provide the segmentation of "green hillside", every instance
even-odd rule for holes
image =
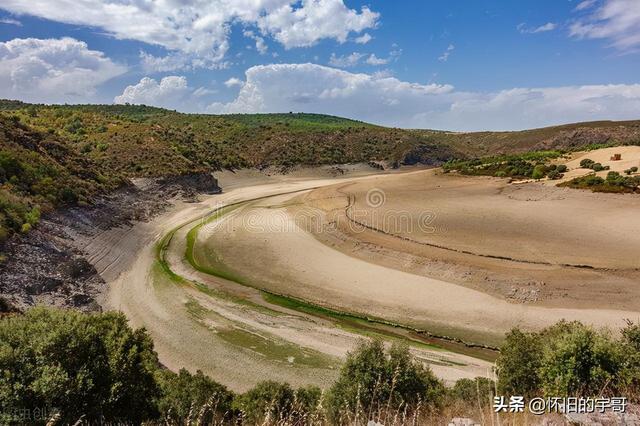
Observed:
[[[582,123],[517,132],[488,132],[466,133],[388,128],[328,115],[298,113],[213,115],[185,114],[153,107],[128,105],[32,105],[18,101],[0,100],[0,242],[12,233],[28,231],[43,211],[67,204],[88,203],[94,194],[115,188],[129,177],[166,177],[228,169],[331,164],[382,161],[392,165],[421,163],[435,165],[451,160],[552,149],[572,150],[591,145],[637,143],[640,139],[640,121]]]
[[[399,129],[386,128],[352,120],[318,114],[297,114],[207,115],[185,114],[144,106],[111,105],[63,106],[41,106],[22,104],[8,101],[0,105],[5,114],[15,115],[26,125],[43,132],[54,134],[68,141],[75,150],[111,169],[121,171],[130,176],[159,176],[197,171],[277,165],[287,166],[328,164],[385,160],[400,162],[414,149],[429,153],[433,162],[445,161],[455,155],[450,149],[434,141],[430,136]]]
[[[13,232],[28,232],[38,221],[41,213],[60,206],[88,202],[95,193],[114,189],[124,181],[118,174],[98,166],[94,162],[78,153],[64,140],[53,134],[35,131],[19,121],[17,117],[10,117],[0,114],[0,244]]]

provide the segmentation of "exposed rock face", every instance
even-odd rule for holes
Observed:
[[[172,199],[182,198],[188,201],[194,200],[198,193],[214,193],[221,192],[216,180],[211,174],[195,174],[168,178],[139,180],[109,194],[96,198],[90,206],[80,206],[57,211],[42,218],[40,224],[25,236],[17,236],[9,240],[3,249],[6,259],[0,265],[0,310],[5,311],[25,308],[37,304],[43,304],[64,307],[72,307],[87,311],[100,310],[96,301],[96,296],[104,290],[105,282],[88,258],[86,249],[94,239],[114,228],[120,228],[123,234],[136,221],[147,221],[168,207]]]

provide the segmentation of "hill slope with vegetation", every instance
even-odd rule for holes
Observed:
[[[452,417],[490,418],[498,424],[528,424],[541,421],[541,417],[520,412],[508,413],[506,408],[497,413],[492,404],[494,397],[524,396],[529,400],[535,397],[626,397],[629,403],[638,404],[640,357],[640,326],[631,322],[618,333],[597,330],[577,322],[560,322],[537,333],[514,329],[507,334],[496,363],[497,382],[483,377],[459,380],[449,389],[405,346],[395,344],[387,349],[381,341],[365,341],[347,356],[336,381],[325,390],[310,386],[295,389],[287,383],[269,381],[261,382],[244,394],[235,394],[199,371],[192,374],[183,369],[176,373],[161,367],[149,334],[143,329],[132,330],[123,314],[114,312],[88,315],[69,310],[53,310],[39,307],[22,314],[0,317],[0,363],[4,382],[0,389],[0,421],[4,424],[63,424],[90,423],[147,424],[288,425],[447,424]]]
[[[17,117],[0,116],[0,244],[13,232],[28,232],[37,222],[42,213],[61,206],[86,203],[97,193],[114,189],[123,183],[123,178],[118,174],[99,166],[93,161],[77,152],[65,140],[54,134],[36,131],[20,122]]]
[[[162,176],[202,170],[236,169],[249,167],[310,165],[364,162],[377,160],[401,163],[409,154],[415,157],[414,149],[427,154],[415,160],[434,163],[445,161],[457,153],[426,136],[400,129],[386,128],[357,121],[324,115],[296,113],[285,114],[213,115],[184,114],[152,107],[121,105],[43,106],[0,102],[0,110],[18,118],[20,122],[42,132],[47,132],[66,139],[77,151],[108,168],[121,171],[130,176]]]
[[[558,150],[574,151],[596,146],[601,147],[640,143],[640,120],[632,121],[600,121],[577,123],[520,131],[510,131],[494,132],[490,131],[461,133],[449,132],[439,132],[428,130],[418,130],[414,131],[424,136],[431,137],[436,142],[442,144],[467,157],[483,157],[500,155],[517,154],[533,151]]]
[[[517,154],[534,150],[577,149],[594,145],[612,145],[640,142],[640,121],[580,123],[518,132],[491,132],[459,133],[389,128],[332,116],[305,113],[208,115],[180,113],[153,107],[128,105],[37,105],[5,100],[0,102],[0,242],[13,233],[27,230],[36,223],[40,212],[67,204],[89,203],[94,194],[115,188],[129,178],[141,177],[158,178],[211,172],[216,170],[278,166],[285,170],[293,166],[369,162],[381,162],[394,167],[403,164],[420,164],[438,165],[454,159],[471,159],[484,156]]]

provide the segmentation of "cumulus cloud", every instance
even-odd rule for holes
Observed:
[[[268,112],[297,111],[316,112],[360,118],[379,123],[405,125],[406,121],[401,117],[404,112],[412,109],[419,110],[421,105],[441,103],[439,96],[453,90],[452,86],[432,84],[426,85],[404,82],[392,77],[375,74],[353,73],[333,68],[308,63],[306,64],[279,64],[255,66],[246,70],[246,80],[236,99],[228,104],[212,104],[209,109],[212,112]]]
[[[100,28],[118,39],[130,39],[164,47],[169,53],[168,59],[147,56],[143,58],[149,66],[154,65],[160,69],[210,68],[223,61],[229,48],[229,34],[234,23],[258,27],[262,35],[269,35],[287,48],[311,46],[323,39],[334,39],[340,42],[346,41],[349,34],[376,27],[380,15],[366,7],[357,10],[346,7],[342,0],[193,0],[186,2],[131,0],[13,0],[3,0],[1,8],[17,14],[25,14],[65,23],[85,25]],[[256,39],[256,45],[261,49],[267,47]]]
[[[126,72],[126,67],[113,62],[100,51],[90,50],[86,43],[71,38],[51,39],[15,39],[5,42],[0,42],[0,98],[18,98],[25,101],[53,103],[58,102],[86,102],[92,100],[98,86],[110,79]]]
[[[119,104],[129,103],[132,104],[141,104],[157,106],[168,108],[179,107],[187,96],[191,95],[191,91],[188,86],[186,77],[182,76],[169,76],[162,78],[159,82],[154,79],[147,77],[142,78],[139,83],[132,85],[126,87],[121,95],[114,97],[114,103]]]
[[[296,8],[291,5],[298,2],[289,1],[279,7],[273,9],[258,18],[258,27],[265,33],[271,34],[287,49],[294,47],[304,47],[314,45],[320,38],[332,38],[342,43],[346,41],[350,32],[360,32],[366,29],[376,27],[379,14],[364,6],[359,13],[355,10],[346,8],[342,0],[302,0],[302,7]]]
[[[640,114],[640,85],[603,85],[538,88],[518,88],[489,93],[456,91],[451,85],[409,83],[384,74],[353,73],[315,64],[275,64],[251,67],[246,72],[246,80],[236,99],[228,103],[213,103],[207,110],[214,113],[300,111],[333,114],[391,126],[414,128],[435,128],[453,130],[514,130],[572,122],[606,119],[637,119]]]
[[[570,34],[577,38],[601,39],[608,40],[612,46],[622,51],[640,50],[640,0],[605,0],[596,7],[597,3],[586,0],[578,5],[577,10],[582,11],[587,11],[586,15],[579,18],[570,26]]]

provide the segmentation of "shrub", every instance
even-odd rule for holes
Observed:
[[[255,424],[268,423],[267,418],[271,421],[280,421],[286,419],[291,413],[294,402],[295,393],[289,384],[270,381],[265,381],[258,384],[252,389],[237,398],[234,404],[237,409],[242,412],[242,417],[251,424]]]
[[[542,179],[546,174],[546,170],[544,165],[539,165],[535,166],[531,175],[532,179]]]
[[[552,180],[556,180],[561,179],[564,175],[561,173],[556,169],[551,171],[547,174],[547,177]]]
[[[586,185],[591,186],[600,185],[604,183],[605,181],[604,179],[598,176],[594,175],[590,175],[586,177],[585,178],[584,182],[585,180]]]
[[[56,408],[61,416],[61,423],[73,423],[82,416],[89,422],[105,421],[116,422],[120,421],[139,422],[156,417],[154,399],[159,393],[152,373],[158,362],[150,337],[143,329],[135,330],[130,329],[123,314],[111,313],[88,315],[73,311],[33,308],[23,315],[13,316],[0,320],[0,369],[2,376],[0,383],[0,407],[11,407],[17,410],[38,407],[49,412]]]
[[[546,395],[561,396],[592,396],[600,394],[608,386],[615,388],[623,379],[623,355],[620,345],[581,323],[572,323],[553,336],[553,332],[546,332],[551,338],[547,340],[543,353],[542,364],[539,373],[543,390]]]
[[[449,393],[450,398],[456,399],[464,402],[467,404],[473,404],[486,405],[490,403],[495,392],[495,383],[489,379],[481,377],[477,377],[474,379],[459,379],[450,390]]]
[[[156,379],[159,385],[162,397],[157,401],[161,417],[167,424],[178,424],[185,421],[190,422],[194,420],[196,416],[205,424],[219,423],[225,420],[229,420],[233,415],[232,409],[233,393],[228,390],[199,371],[192,375],[186,369],[182,369],[176,374],[168,370],[161,370],[156,373]]]
[[[444,395],[444,387],[428,368],[413,359],[406,346],[393,346],[386,354],[382,342],[375,340],[363,344],[354,352],[349,354],[338,379],[329,392],[328,401],[329,416],[335,423],[345,411],[351,413],[360,411],[367,413],[380,409],[397,410],[404,406],[415,409],[418,403],[430,408],[439,405]]]
[[[497,362],[499,392],[509,395],[582,396],[594,396],[602,394],[637,395],[640,383],[640,327],[631,323],[622,331],[623,339],[613,339],[609,333],[596,330],[579,322],[570,322],[562,321],[538,333],[525,333],[517,329],[508,333]]]
[[[559,165],[557,165],[556,170],[557,172],[561,173],[565,173],[567,170],[567,166],[563,164]]]
[[[580,167],[583,168],[591,169],[592,167],[595,163],[593,160],[589,159],[582,159],[580,163]]]

